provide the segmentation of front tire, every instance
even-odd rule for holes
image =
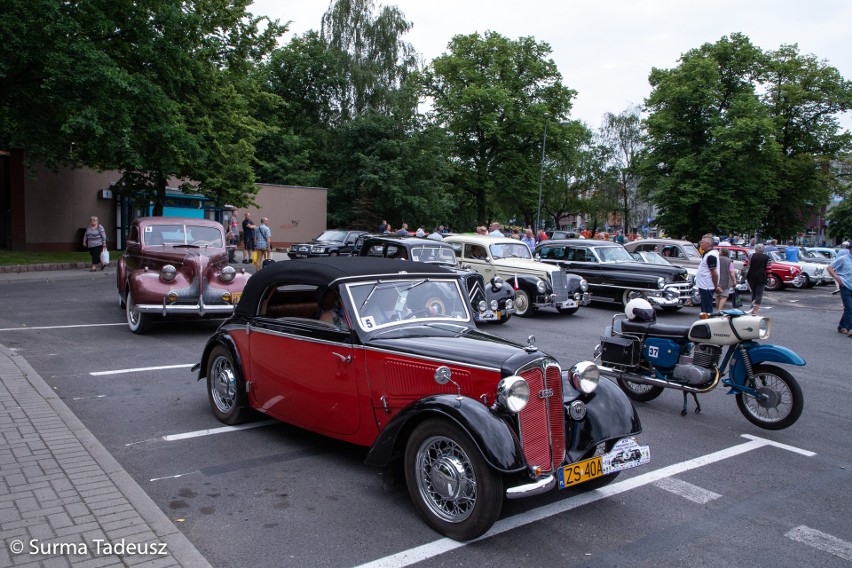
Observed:
[[[745,393],[736,393],[736,399],[738,407],[747,420],[761,428],[769,430],[779,430],[789,427],[797,421],[803,409],[803,396],[800,386],[791,374],[784,369],[771,365],[757,365],[754,369],[754,383],[750,386],[764,396],[762,400]]]
[[[519,289],[515,291],[514,307],[515,305],[515,315],[522,317],[530,316],[533,311],[528,293]]]
[[[450,538],[462,541],[477,538],[489,530],[499,516],[502,507],[503,493],[503,479],[487,465],[480,452],[467,434],[456,425],[446,420],[429,419],[417,426],[408,441],[405,453],[405,474],[408,490],[413,503],[430,527]]]
[[[622,295],[622,305],[626,306],[629,301],[633,299],[640,298],[644,298],[644,294],[642,292],[635,290],[625,290]]]
[[[232,425],[240,424],[246,420],[248,413],[247,403],[244,383],[237,371],[230,353],[223,345],[217,345],[210,353],[207,369],[207,389],[209,402],[212,410],[217,419],[225,424]]]
[[[125,301],[126,318],[131,331],[136,334],[146,334],[150,329],[152,315],[141,313],[136,307],[131,290],[128,287],[127,294]]]
[[[636,382],[623,379],[617,379],[618,384],[622,390],[630,399],[641,402],[648,402],[655,399],[661,395],[664,389],[660,387]]]
[[[809,276],[804,272],[801,273],[802,277],[799,282],[800,282],[799,286],[794,284],[794,287],[798,289],[802,289],[807,288],[813,286],[811,285]]]
[[[766,280],[765,289],[769,291],[775,291],[779,290],[783,287],[783,283],[781,279],[777,276],[773,274],[768,274]]]

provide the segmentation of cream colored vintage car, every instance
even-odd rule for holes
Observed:
[[[460,267],[467,267],[481,274],[487,282],[498,275],[515,289],[515,314],[522,317],[529,316],[538,308],[553,307],[560,313],[571,314],[590,301],[587,282],[577,275],[565,272],[561,268],[534,260],[530,249],[524,243],[514,239],[476,235],[451,235],[444,239],[455,251]]]

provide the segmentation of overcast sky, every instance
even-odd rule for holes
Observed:
[[[762,50],[774,50],[785,44],[798,44],[801,54],[812,54],[837,68],[847,80],[852,79],[852,49],[849,44],[852,2],[847,0],[598,0],[399,0],[381,3],[397,6],[414,26],[406,38],[428,62],[445,52],[453,35],[493,31],[514,40],[526,36],[548,43],[565,85],[578,92],[570,117],[584,121],[593,128],[599,128],[604,112],[620,113],[632,104],[641,105],[649,93],[648,74],[653,67],[669,69],[677,66],[680,55],[705,43],[715,43],[723,36],[741,32]],[[254,14],[292,22],[284,41],[311,29],[319,30],[322,16],[329,6],[327,0],[259,0],[247,9]],[[852,129],[852,116],[848,113],[840,120],[844,128]]]

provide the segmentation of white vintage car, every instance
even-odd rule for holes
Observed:
[[[552,307],[564,314],[573,314],[583,305],[589,304],[590,298],[586,280],[574,274],[566,272],[557,266],[546,264],[533,259],[530,249],[523,243],[515,239],[476,235],[452,235],[443,239],[453,247],[460,267],[469,268],[481,274],[487,282],[498,275],[515,289],[515,314],[522,317],[531,315],[537,308]]]
[[[818,284],[823,285],[833,281],[833,280],[826,270],[826,264],[805,261],[800,257],[800,262],[791,262],[787,261],[784,255],[777,251],[771,251],[769,255],[773,262],[784,265],[797,266],[801,268],[802,272],[801,285],[793,284],[798,288],[808,288]]]

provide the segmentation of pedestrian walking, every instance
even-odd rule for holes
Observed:
[[[90,271],[97,271],[96,265],[100,265],[100,269],[104,270],[106,266],[101,258],[101,253],[107,250],[107,238],[105,229],[99,223],[98,216],[90,216],[90,223],[87,227],[83,239],[83,246],[88,249],[91,256],[91,266]]]
[[[250,213],[246,211],[242,224],[244,239],[244,255],[243,264],[251,264],[253,260],[253,254],[255,250],[255,238],[256,225],[252,222]]]
[[[534,237],[532,228],[527,228],[524,233],[524,235],[521,239],[521,241],[528,246],[531,251],[535,249],[536,243]]]
[[[709,313],[713,312],[714,302],[714,295],[721,292],[719,285],[719,251],[714,249],[714,241],[712,237],[704,236],[700,242],[700,246],[704,253],[696,274],[696,283],[699,290],[701,301],[701,312],[705,313]]]
[[[842,315],[838,325],[838,332],[846,335],[852,338],[852,256],[846,254],[844,255],[839,255],[827,268],[828,273],[832,276],[839,288],[843,309]]]
[[[734,292],[734,288],[736,284],[736,272],[726,247],[719,247],[719,288],[722,290],[716,294],[716,304],[719,311],[724,309],[728,297]]]
[[[240,237],[240,223],[238,219],[238,210],[234,209],[231,213],[230,219],[228,225],[227,237],[228,253],[228,259],[230,263],[236,262],[235,256],[236,250],[239,246],[242,240]],[[245,251],[243,250],[243,255],[242,260],[245,260]]]
[[[262,216],[260,223],[256,231],[256,242],[257,258],[255,262],[256,270],[262,270],[264,260],[265,260],[271,257],[271,231],[268,225],[268,218]]]
[[[766,282],[766,271],[771,261],[770,257],[765,252],[765,245],[760,243],[755,246],[755,252],[749,259],[749,264],[746,276],[747,282],[752,295],[752,306],[750,312],[753,315],[757,315],[761,304]]]

